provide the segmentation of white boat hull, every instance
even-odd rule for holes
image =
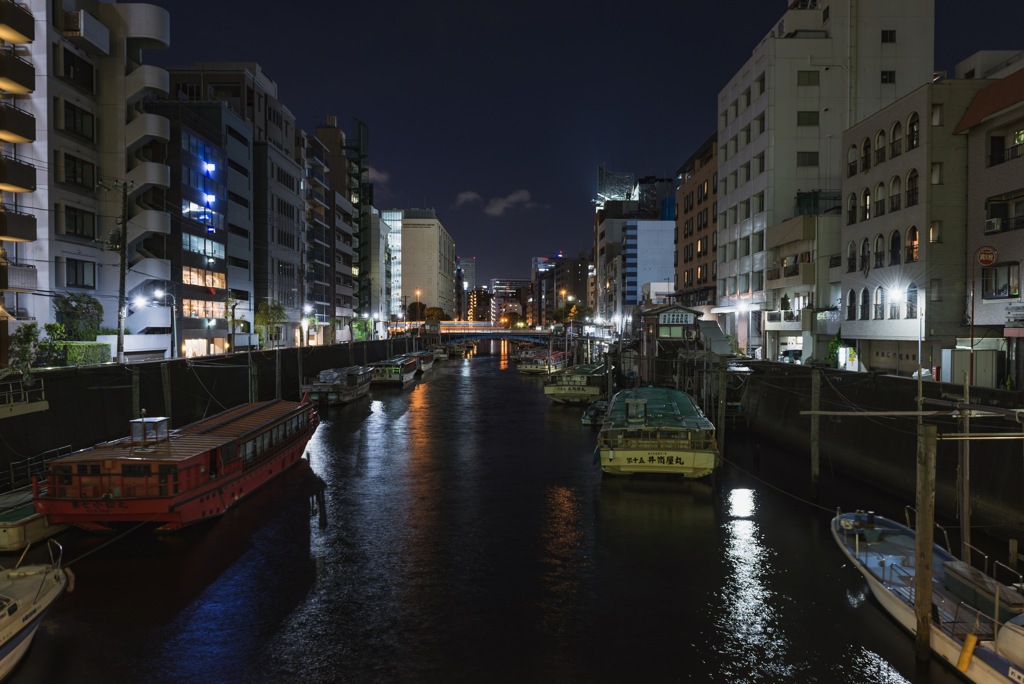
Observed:
[[[892,565],[893,561],[912,563],[917,560],[905,556],[899,557],[852,549],[846,541],[838,519],[833,519],[832,534],[844,554],[867,581],[869,589],[881,607],[909,634],[917,637],[917,622],[916,609],[913,603],[896,593],[894,585],[905,586],[907,592],[914,576],[908,571],[910,582],[886,582],[886,562]],[[1024,667],[1017,667],[1001,658],[994,657],[990,642],[979,641],[966,668],[962,673],[968,680],[977,684],[1005,684],[1009,682],[1024,683]],[[933,653],[956,669],[964,648],[963,642],[940,628],[933,618],[930,622],[930,647]],[[941,582],[933,577],[933,603],[942,600]]]
[[[13,569],[0,571],[0,656],[0,679],[6,677],[18,664],[27,652],[47,610],[68,587],[70,572],[60,568],[58,564],[29,565]]]

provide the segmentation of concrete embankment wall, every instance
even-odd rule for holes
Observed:
[[[0,415],[0,468],[67,445],[76,450],[127,435],[130,421],[145,410],[147,416],[171,416],[174,429],[249,400],[250,386],[257,401],[278,397],[298,401],[302,378],[313,378],[322,369],[369,363],[416,350],[416,338],[395,338],[338,345],[245,352],[220,356],[186,358],[152,362],[33,370],[32,377],[38,387],[41,382],[49,409],[20,415]]]
[[[819,449],[822,474],[833,468],[838,475],[855,478],[914,504],[916,495],[917,436],[916,417],[886,417],[855,415],[868,411],[916,411],[918,381],[886,375],[817,369],[821,374],[820,411],[851,412],[843,416],[819,416]],[[812,368],[797,365],[762,363],[753,365],[755,372],[749,379],[743,401],[751,434],[781,446],[798,458],[810,459],[811,416],[800,414],[811,410]],[[1019,539],[1024,530],[1024,439],[971,440],[970,453],[970,493],[972,504],[972,528],[984,527],[994,538]],[[960,441],[943,440],[941,436],[962,433],[963,425],[948,415],[951,409],[927,400],[956,401],[963,397],[963,386],[927,381],[922,383],[923,409],[947,414],[925,417],[924,422],[938,426],[939,439],[936,457],[936,513],[950,520],[957,518]],[[1022,393],[972,387],[969,403],[1008,409],[1021,408]],[[997,433],[1021,436],[1024,426],[1002,416],[970,419],[970,434]]]

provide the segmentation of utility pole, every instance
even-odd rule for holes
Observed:
[[[119,255],[119,280],[118,305],[117,363],[121,364],[125,362],[124,348],[125,322],[127,313],[125,300],[126,294],[127,251],[128,193],[130,181],[118,181],[121,191],[121,211],[118,223],[120,230],[120,238],[118,247]]]

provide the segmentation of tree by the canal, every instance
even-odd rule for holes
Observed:
[[[258,329],[261,348],[266,348],[268,340],[274,340],[274,347],[281,334],[277,328],[288,319],[284,305],[276,300],[265,301],[259,304],[254,317],[254,322]]]

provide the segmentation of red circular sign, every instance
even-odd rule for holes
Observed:
[[[977,260],[980,265],[985,266],[990,266],[996,262],[998,258],[998,254],[995,249],[987,246],[983,246],[978,249],[977,254]]]

